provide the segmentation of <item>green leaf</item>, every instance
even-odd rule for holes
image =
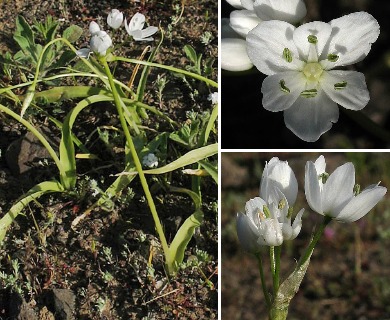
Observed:
[[[196,52],[193,47],[189,45],[185,45],[184,48],[185,53],[189,60],[195,65],[197,64],[198,58]]]
[[[204,160],[200,160],[199,162],[202,167],[206,170],[217,184],[218,184],[218,170],[216,166],[212,164],[208,161]]]
[[[73,43],[77,41],[81,36],[83,32],[83,29],[80,27],[76,25],[72,25],[70,26],[64,30],[62,37],[66,39],[71,43]]]
[[[174,161],[162,167],[156,169],[144,170],[144,174],[161,174],[173,171],[180,168],[184,167],[197,162],[218,153],[218,144],[217,143],[203,147],[190,151]],[[139,173],[137,171],[133,172],[127,172],[124,174],[130,174],[130,175]]]
[[[201,225],[204,216],[202,210],[196,210],[191,216],[187,218],[176,234],[169,248],[169,253],[167,259],[167,265],[168,263],[172,266],[175,271],[177,268],[182,262],[184,258],[184,254],[187,246],[191,239],[194,233],[195,229]]]
[[[34,34],[30,26],[23,17],[24,16],[18,15],[16,19],[16,29],[15,34],[16,36],[20,36],[26,39],[31,46],[33,46],[35,43],[34,38]],[[15,35],[14,38],[15,40]]]
[[[30,45],[27,39],[24,37],[20,35],[16,35],[16,33],[13,38],[18,44],[22,50],[23,53],[25,54],[29,54],[30,52]]]
[[[14,204],[11,208],[0,220],[0,243],[2,242],[9,227],[16,218],[27,205],[32,201],[36,199],[45,194],[55,192],[63,192],[64,190],[62,186],[59,182],[55,181],[46,181],[41,183],[40,183],[32,188],[21,198]]]

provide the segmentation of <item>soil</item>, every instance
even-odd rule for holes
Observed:
[[[346,224],[333,221],[328,225],[323,236],[315,248],[306,274],[298,292],[291,302],[289,309],[288,319],[320,319],[324,320],[345,319],[369,319],[384,320],[390,318],[390,310],[388,302],[390,298],[389,286],[390,262],[388,251],[390,239],[388,230],[390,226],[389,198],[387,194],[380,203],[363,218],[354,223]],[[258,196],[260,180],[265,162],[276,156],[281,160],[287,160],[294,171],[298,181],[299,189],[297,201],[294,207],[296,214],[301,208],[305,208],[302,230],[295,240],[283,243],[281,262],[281,281],[287,278],[294,268],[296,262],[307,245],[316,225],[320,223],[322,217],[310,210],[305,199],[304,190],[304,171],[306,161],[318,159],[319,153],[289,153],[222,153],[221,183],[221,239],[222,243],[221,272],[222,319],[227,320],[239,319],[243,320],[268,319],[264,297],[262,291],[258,266],[255,257],[243,251],[237,239],[235,223],[236,212],[244,212],[245,203],[251,198]],[[389,164],[390,157],[388,153],[324,153],[329,173],[333,172],[335,168],[349,161],[354,163],[356,171],[356,182],[363,188],[379,181],[388,188],[390,184]],[[270,291],[272,287],[269,260],[269,251],[265,248],[262,254],[266,283]]]
[[[114,175],[123,170],[123,151],[120,146],[121,137],[113,137],[111,149],[94,135],[91,152],[99,154],[99,160],[88,161],[78,160],[77,197],[64,194],[47,195],[30,204],[8,231],[0,250],[0,319],[214,319],[218,317],[217,187],[210,177],[202,180],[204,222],[196,231],[185,252],[184,263],[175,277],[167,277],[160,242],[140,183],[135,179],[114,202],[110,209],[97,207],[72,230],[71,223],[88,209],[97,200],[89,181],[95,180],[103,191],[115,179]],[[21,13],[30,24],[35,20],[43,21],[48,13],[60,21],[60,32],[72,23],[81,26],[85,32],[75,46],[85,47],[89,40],[88,25],[93,19],[103,26],[108,12],[113,8],[121,9],[129,19],[135,12],[141,12],[146,16],[148,25],[161,26],[166,32],[173,16],[178,16],[184,4],[183,16],[166,35],[154,62],[185,69],[190,63],[184,53],[183,46],[189,44],[205,58],[217,58],[217,1],[201,0],[196,2],[130,1],[33,1],[29,0],[7,1],[0,2],[0,51],[14,54],[18,50],[13,38],[16,14]],[[47,155],[40,145],[15,121],[0,113],[0,215],[4,214],[20,196],[35,184],[58,177],[54,165],[43,160]],[[215,90],[193,80],[186,83],[172,73],[152,68],[146,92],[145,103],[157,108],[179,124],[188,122],[188,112],[202,113],[212,108],[207,96]],[[163,183],[164,178],[173,186],[191,189],[191,180],[177,172],[163,178],[147,177],[169,244],[180,225],[195,209],[188,196],[168,192]],[[112,105],[102,103],[80,116],[73,132],[84,140],[96,127],[120,127]],[[42,114],[29,113],[28,118],[55,143],[60,133]],[[148,128],[148,138],[152,139],[158,132],[169,131],[170,125],[151,115],[143,124]],[[46,105],[47,112],[61,119],[78,101],[68,100],[55,105]],[[119,54],[137,59],[145,47],[146,43],[131,43],[128,47],[117,49]],[[115,74],[118,80],[126,82],[131,76],[133,65],[118,64]],[[168,146],[167,162],[188,151],[173,143]],[[168,81],[160,102],[155,83],[158,75],[165,75]],[[11,78],[2,75],[2,85],[15,85],[20,77],[14,73]],[[201,40],[206,31],[211,33],[211,41],[205,45]],[[210,77],[215,81],[217,77],[217,59]],[[217,134],[211,134],[210,143],[217,141]],[[120,42],[122,37],[116,36],[115,41]],[[43,85],[37,91],[49,88]]]

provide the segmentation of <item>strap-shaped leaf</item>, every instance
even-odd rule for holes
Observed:
[[[41,183],[40,183],[35,186],[29,190],[26,194],[15,203],[11,208],[0,220],[0,242],[2,242],[5,236],[7,230],[11,224],[15,219],[28,204],[32,201],[36,199],[45,194],[55,192],[63,192],[64,190],[61,184],[57,181],[46,181]]]

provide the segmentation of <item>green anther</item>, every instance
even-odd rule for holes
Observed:
[[[316,44],[318,41],[316,36],[314,35],[309,35],[308,38],[308,42],[312,44]]]
[[[325,172],[319,175],[319,180],[321,180],[324,185],[329,177],[329,174]]]
[[[356,184],[353,189],[354,194],[356,197],[359,193],[360,195],[360,185],[358,184]]]
[[[339,58],[339,56],[335,54],[328,54],[327,59],[328,60],[331,62],[336,62]]]
[[[334,85],[334,89],[337,90],[341,90],[346,88],[347,84],[347,82],[346,81],[342,81],[342,82],[337,83]]]
[[[292,61],[292,55],[291,51],[287,48],[284,48],[283,53],[283,57],[287,62],[291,63]]]
[[[308,98],[312,98],[316,96],[318,91],[316,90],[318,89],[308,89],[310,90],[306,90],[302,91],[300,95],[303,97]]]
[[[290,89],[289,88],[285,86],[285,80],[281,79],[283,80],[279,80],[281,81],[279,82],[281,90],[286,93],[290,93]]]
[[[265,205],[264,204],[263,209],[264,213],[266,217],[266,218],[270,218],[271,216],[271,214],[267,206]]]
[[[279,210],[283,209],[286,205],[286,201],[283,199],[279,201],[278,208]]]
[[[293,207],[289,207],[288,210],[287,217],[288,219],[292,217],[293,209]]]

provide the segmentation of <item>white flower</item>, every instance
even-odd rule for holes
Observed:
[[[143,157],[142,164],[146,167],[153,168],[158,166],[158,159],[157,157],[154,153],[150,153]]]
[[[98,54],[103,56],[106,55],[106,52],[108,48],[112,46],[112,41],[109,35],[104,31],[96,31],[98,32],[94,33],[90,41],[90,47],[92,51]]]
[[[300,21],[306,14],[306,6],[302,0],[281,0],[277,1],[265,0],[243,0],[239,1],[235,0],[229,0],[228,2],[235,7],[243,10],[238,10],[232,11],[230,15],[229,26],[236,32],[235,36],[231,34],[227,35],[224,34],[224,23],[222,20],[221,45],[221,68],[230,71],[243,71],[251,69],[253,65],[246,52],[246,44],[244,39],[250,31],[263,21],[272,20],[280,20],[294,23]]]
[[[218,92],[212,92],[214,93],[210,93],[208,97],[208,100],[211,101],[212,104],[214,105],[218,104]]]
[[[88,48],[82,48],[78,50],[77,49],[76,54],[77,56],[88,59],[91,53],[91,50]]]
[[[260,187],[260,197],[264,199],[269,203],[273,200],[269,197],[271,197],[274,191],[275,187],[282,192],[287,199],[289,205],[292,206],[294,205],[297,197],[298,189],[298,185],[297,180],[294,173],[289,165],[287,161],[280,161],[278,157],[273,157],[265,166],[262,176]]]
[[[100,27],[99,26],[95,21],[91,21],[90,25],[89,26],[89,30],[91,35],[93,35],[100,31]]]
[[[125,18],[125,28],[128,34],[133,37],[135,41],[152,41],[153,39],[151,36],[157,32],[159,28],[152,26],[150,26],[144,29],[143,29],[145,22],[145,18],[144,14],[136,13],[132,18],[129,23],[130,24],[127,24],[127,20]]]
[[[258,252],[262,246],[266,245],[269,246],[278,246],[282,244],[283,240],[282,230],[276,216],[271,214],[270,218],[265,216],[264,207],[266,204],[264,200],[258,197],[249,200],[246,204],[245,209],[245,214],[238,213],[236,223],[238,239],[245,250],[254,253]]]
[[[383,198],[387,191],[385,187],[379,186],[379,184],[369,186],[356,196],[354,191],[355,183],[355,169],[353,163],[347,163],[339,167],[329,176],[325,172],[326,165],[324,156],[320,156],[314,163],[310,161],[306,162],[305,177],[305,190],[306,198],[310,207],[316,212],[322,215],[326,215],[343,222],[352,222],[361,218],[365,215]]]
[[[262,87],[263,98],[262,102],[265,109],[275,112],[284,111],[284,118],[286,126],[300,138],[309,142],[316,141],[323,133],[327,132],[338,119],[339,112],[337,104],[352,110],[359,110],[365,107],[369,100],[369,95],[363,74],[353,71],[331,70],[336,67],[348,65],[362,60],[368,53],[379,35],[379,24],[369,13],[360,12],[347,15],[327,23],[317,21],[305,24],[297,28],[290,24],[282,21],[265,21],[249,32],[247,39],[248,56],[257,68],[268,76],[264,81]]]
[[[117,29],[122,25],[123,21],[123,13],[116,9],[112,9],[112,10],[107,17],[107,23],[111,28],[116,29]]]

